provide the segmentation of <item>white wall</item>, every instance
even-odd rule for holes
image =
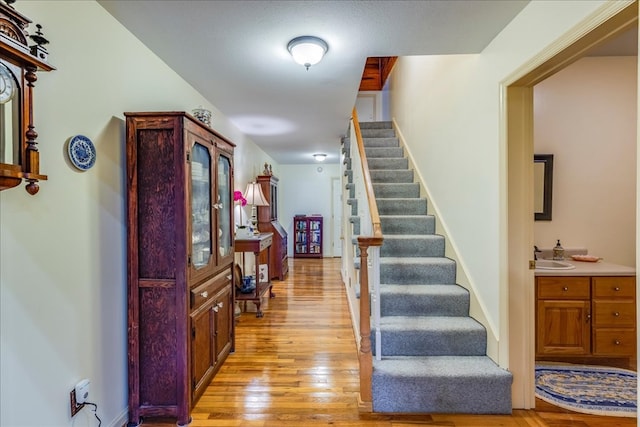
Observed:
[[[317,164],[308,165],[279,165],[279,171],[281,202],[281,209],[279,213],[279,221],[288,233],[288,255],[293,258],[293,217],[298,214],[319,214],[323,216],[323,257],[332,257],[332,246],[330,240],[331,232],[332,198],[332,185],[331,178],[340,178],[340,164]],[[318,167],[322,167],[322,172],[318,172]]]
[[[635,266],[636,150],[637,86],[637,57],[590,57],[582,59],[535,86],[534,91],[534,149],[537,154],[554,154],[552,221],[535,221],[535,244],[541,248],[551,248],[559,238],[565,248],[587,248],[591,254],[602,257],[608,262]]]
[[[459,251],[460,258],[466,266],[470,282],[485,309],[491,327],[499,338],[500,322],[500,289],[506,289],[501,245],[505,238],[500,222],[506,191],[501,181],[501,171],[506,167],[505,147],[500,146],[501,136],[500,83],[533,56],[544,49],[601,5],[603,1],[556,1],[552,2],[531,2],[492,42],[480,55],[401,57],[394,68],[390,89],[392,117],[396,120],[430,192],[442,215],[442,219],[451,234],[450,238]]]
[[[58,70],[40,74],[36,84],[34,116],[40,144],[41,171],[49,176],[36,196],[27,195],[23,185],[0,193],[0,426],[96,426],[91,410],[85,409],[71,420],[68,393],[80,379],[87,377],[92,380],[90,400],[96,403],[104,426],[121,426],[126,417],[127,399],[125,194],[124,173],[124,111],[191,110],[199,105],[213,109],[213,126],[238,144],[235,157],[236,181],[244,185],[269,158],[235,128],[226,118],[93,1],[30,1],[16,3],[16,8],[44,27],[48,40],[49,60]],[[78,172],[66,161],[65,144],[76,133],[92,138],[97,148],[97,164],[87,172]]]

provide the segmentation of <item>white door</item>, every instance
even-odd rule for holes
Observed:
[[[360,122],[367,122],[376,121],[375,102],[375,95],[358,95],[356,102],[356,107],[358,118]]]

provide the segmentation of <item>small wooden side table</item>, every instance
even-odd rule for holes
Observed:
[[[272,283],[269,277],[270,273],[266,275],[265,281],[260,281],[259,270],[259,257],[261,252],[267,250],[267,259],[270,259],[270,250],[272,242],[273,233],[262,233],[252,238],[235,238],[235,252],[239,253],[250,252],[254,252],[255,262],[255,271],[256,285],[255,290],[251,293],[244,293],[236,292],[236,301],[251,301],[255,303],[257,311],[256,317],[260,318],[264,316],[261,308],[261,303],[263,295],[269,290],[269,297],[274,299],[275,295],[272,290]]]

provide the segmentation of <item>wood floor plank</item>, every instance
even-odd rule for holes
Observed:
[[[236,352],[230,355],[193,410],[191,427],[314,427],[323,426],[356,427],[413,427],[417,426],[466,427],[556,427],[563,426],[587,427],[636,426],[636,419],[601,417],[572,413],[548,404],[539,406],[538,410],[514,410],[512,415],[490,416],[451,414],[371,414],[358,412],[357,398],[359,387],[357,352],[344,288],[340,274],[340,259],[290,259],[290,272],[286,280],[274,282],[274,292],[278,295],[273,299],[265,298],[262,307],[265,317],[256,319],[254,303],[246,303],[246,309],[236,321]],[[175,421],[144,420],[143,427],[164,427],[175,426]]]

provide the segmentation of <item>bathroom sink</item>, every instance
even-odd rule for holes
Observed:
[[[575,266],[570,263],[556,260],[535,260],[535,268],[538,269],[561,270],[566,270],[575,269]]]

